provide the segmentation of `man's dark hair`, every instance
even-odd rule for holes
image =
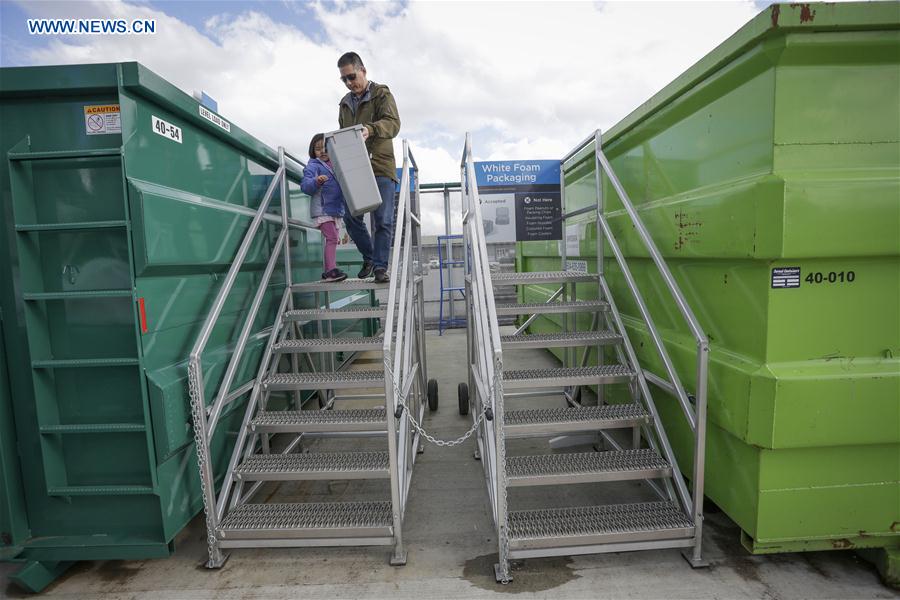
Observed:
[[[324,133],[316,133],[313,137],[310,143],[308,151],[310,159],[314,159],[317,158],[315,152],[315,146],[318,141],[322,140],[324,145]]]
[[[354,52],[347,52],[342,55],[337,62],[337,66],[339,69],[345,66],[352,65],[354,70],[365,69],[364,65],[359,55]]]

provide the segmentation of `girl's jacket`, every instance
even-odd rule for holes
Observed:
[[[326,164],[318,159],[311,159],[305,168],[301,184],[301,190],[311,196],[310,215],[313,219],[320,216],[329,216],[342,217],[345,213],[345,201],[339,184],[332,169]],[[320,175],[326,175],[329,179],[321,186],[317,185],[316,178]]]

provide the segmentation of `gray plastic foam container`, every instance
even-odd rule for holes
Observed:
[[[364,125],[357,125],[325,134],[326,148],[351,215],[357,216],[377,209],[382,202],[362,135]]]

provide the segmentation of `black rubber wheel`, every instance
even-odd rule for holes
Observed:
[[[438,407],[438,385],[436,379],[429,379],[427,383],[427,397],[429,410],[433,412],[437,411]]]
[[[469,395],[467,383],[458,383],[458,408],[459,414],[463,416],[468,415],[469,411]]]

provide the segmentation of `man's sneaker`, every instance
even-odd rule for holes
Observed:
[[[375,283],[385,283],[389,282],[389,277],[385,268],[378,268],[374,270],[374,279]]]
[[[345,280],[348,275],[339,269],[336,268],[322,274],[322,280],[325,282],[337,282]]]
[[[360,279],[365,279],[371,276],[373,271],[374,266],[372,262],[368,261],[364,261],[362,268],[359,272],[357,276]]]

